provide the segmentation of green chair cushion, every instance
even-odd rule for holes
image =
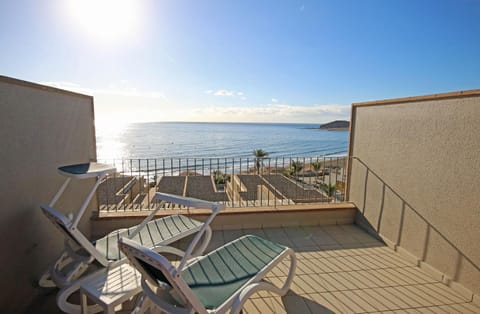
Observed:
[[[185,281],[197,296],[206,309],[215,309],[221,305],[248,281],[257,275],[257,273],[270,263],[284,251],[286,247],[277,244],[256,236],[249,235],[238,239],[215,251],[209,254],[198,262],[188,267],[182,272],[182,276]]]
[[[157,245],[167,245],[173,242],[173,238],[186,232],[193,233],[200,228],[203,223],[182,215],[172,215],[160,219],[152,220],[135,236],[132,239],[143,246],[151,248]],[[125,256],[120,251],[117,244],[120,237],[127,237],[136,230],[136,226],[116,232],[115,232],[95,241],[95,248],[104,256],[109,260],[119,260]]]

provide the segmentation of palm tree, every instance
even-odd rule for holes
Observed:
[[[317,183],[319,179],[318,178],[320,168],[321,170],[322,164],[322,163],[318,161],[314,162],[311,163],[311,164],[315,173],[316,177],[316,178]]]
[[[257,174],[259,174],[261,166],[263,166],[263,161],[261,160],[269,155],[269,153],[261,149],[255,149],[254,148],[253,153],[255,157]]]
[[[327,191],[326,191],[328,195],[329,196],[331,197],[335,195],[336,189],[336,185],[333,184],[329,185],[331,184],[327,185]]]
[[[311,163],[313,164],[311,164],[314,170],[317,174],[318,176],[318,173],[322,166],[322,163],[318,161],[314,162]]]
[[[302,162],[293,160],[291,163],[291,168],[293,173],[296,175],[303,169],[303,164]]]

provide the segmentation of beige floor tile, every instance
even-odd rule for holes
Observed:
[[[244,235],[249,235],[247,234],[253,235],[260,236],[258,237],[268,238],[265,233],[264,229],[256,228],[252,229],[244,229],[242,230]]]
[[[283,286],[285,282],[287,277],[286,276],[284,277],[275,277],[267,278],[266,281],[269,282],[278,287],[282,287]],[[292,286],[289,288],[292,289]],[[292,284],[293,286],[293,281]]]
[[[386,288],[382,288],[385,292],[396,297],[394,298],[399,301],[396,301],[403,305],[403,309],[419,307],[423,306],[422,305],[421,303],[407,295],[401,292],[399,288],[397,287],[384,287]]]
[[[345,279],[349,281],[354,288],[352,289],[364,289],[378,286],[376,284],[371,282],[368,276],[362,276],[362,272],[360,271],[352,271],[354,272],[349,272],[337,273],[333,275],[338,275]]]
[[[429,284],[427,285],[418,285],[412,286],[412,290],[418,295],[423,297],[425,299],[432,303],[432,305],[439,305],[455,303],[457,302],[453,301],[452,300],[452,299],[456,298],[459,302],[466,301],[461,298],[457,298],[452,295],[447,295],[447,296],[437,293],[434,284]],[[443,285],[440,283],[438,283],[438,285]]]
[[[364,309],[365,309],[365,312],[371,312],[376,311],[376,309],[372,304],[372,303],[369,299],[365,299],[363,295],[358,293],[358,290],[353,290],[351,291],[343,291],[342,293],[348,298],[352,300],[357,304]]]
[[[396,294],[384,288],[375,288],[371,290],[378,294],[381,298],[389,301],[395,305],[393,309],[403,309],[408,308],[411,306]]]
[[[289,262],[285,262],[287,261],[280,263],[267,274],[266,278],[272,277],[287,276],[289,271],[290,266]],[[299,270],[298,265],[296,269],[296,274],[302,273]]]
[[[224,244],[225,242],[223,238],[223,234],[221,230],[217,230],[219,231],[213,231],[212,236],[212,237],[208,246],[207,247],[206,252],[209,252],[214,250],[218,248]]]
[[[333,292],[333,295],[339,299],[345,305],[353,311],[351,312],[357,313],[361,313],[366,312],[373,309],[373,306],[366,300],[356,295],[352,299],[351,294],[352,293],[346,293],[349,291],[339,291],[337,292]]]
[[[392,268],[380,269],[375,271],[371,271],[375,275],[386,283],[387,286],[410,285],[428,283],[428,281],[420,280],[423,278],[417,278],[410,275],[410,272],[415,270],[412,266],[407,268]]]
[[[289,227],[285,228],[286,227],[282,228],[285,234],[287,234],[288,237],[292,239],[299,238],[303,239],[306,238],[310,238],[312,237],[312,233],[306,231],[304,228],[300,227]]]
[[[325,298],[327,302],[333,306],[337,310],[334,312],[341,313],[354,313],[354,309],[350,308],[348,305],[343,302],[344,300],[337,295],[337,296],[332,293],[321,293],[320,295],[324,298]]]
[[[402,267],[406,267],[415,266],[416,268],[416,265],[405,259],[403,257],[398,254],[386,254],[388,255],[382,254],[376,254],[374,255],[377,259],[381,259],[389,262],[393,265],[391,266]]]
[[[273,296],[275,297],[265,298],[264,300],[272,310],[271,314],[272,313],[279,314],[283,314],[287,313],[287,309],[285,307],[282,297],[278,296]]]
[[[255,314],[259,313],[259,310],[255,305],[253,301],[255,300],[253,299],[248,299],[244,304],[242,309],[244,314]]]
[[[334,292],[344,290],[348,290],[348,288],[337,279],[337,273],[327,273],[325,274],[319,274],[318,276],[321,281],[327,292]]]
[[[343,251],[345,250],[339,245],[337,244],[331,244],[329,245],[319,245],[320,249],[319,253],[318,251],[319,257],[335,257]]]
[[[432,283],[437,281],[432,277],[424,272],[419,268],[415,266],[410,266],[412,267],[404,267],[395,269],[396,273],[399,276],[410,283],[419,283],[417,284]],[[386,270],[389,271],[391,270]]]
[[[384,289],[390,293],[395,295],[398,298],[408,305],[409,308],[413,308],[424,307],[426,302],[422,299],[417,297],[417,296],[410,292],[406,292],[410,288],[407,286],[402,286],[400,287],[387,287],[382,289]]]
[[[308,295],[308,299],[312,301],[311,302],[307,302],[307,305],[310,309],[312,313],[341,313],[341,310],[335,306],[335,302],[331,303],[328,299],[329,298],[325,298],[325,293],[315,293],[317,294],[312,294]],[[318,312],[315,310],[319,310]]]
[[[313,295],[307,295],[309,296],[304,296],[304,301],[307,305],[310,311],[310,313],[319,314],[332,314],[336,313],[333,307],[322,300],[322,304],[313,299]]]
[[[403,295],[407,298],[409,303],[415,304],[413,307],[417,308],[422,307],[428,307],[434,305],[434,302],[431,301],[429,297],[419,293],[419,291],[414,287],[416,286],[398,286],[400,287],[395,287],[395,290],[402,295]]]
[[[251,300],[256,310],[256,313],[286,313],[286,311],[281,307],[275,307],[274,303],[273,302],[274,299],[270,297],[266,297],[268,298],[256,298]]]
[[[327,234],[320,236],[312,236],[312,240],[318,245],[325,246],[335,246],[340,247],[340,245],[334,238]]]
[[[320,247],[315,244],[314,246],[301,246],[303,247],[295,246],[291,248],[294,250],[297,257],[297,259],[307,259],[305,255],[305,254],[316,253],[320,250]]]
[[[283,228],[264,228],[262,230],[267,238],[274,239],[280,237],[286,237],[287,235],[284,230]]]
[[[336,259],[340,265],[344,265],[344,266],[343,270],[348,271],[352,271],[372,267],[374,266],[371,266],[363,260],[364,256],[363,255],[361,256],[348,256],[340,257]],[[367,257],[364,258],[367,259]]]
[[[347,288],[347,290],[353,290],[361,288],[357,281],[353,279],[350,275],[350,272],[338,272],[334,274],[333,274],[335,279]]]
[[[313,274],[323,272],[330,272],[334,271],[330,268],[320,260],[311,259],[309,260],[297,260],[297,268],[302,269],[299,271],[304,273],[302,274]]]
[[[336,247],[338,248],[331,248],[325,249],[325,257],[329,257],[333,258],[349,256],[352,255],[350,249],[346,249],[340,246]],[[324,249],[324,247],[321,248]]]
[[[346,257],[341,257],[342,260],[345,264],[349,265],[349,270],[352,271],[357,271],[371,269],[376,269],[377,267],[376,265],[371,263],[368,259],[364,258],[364,256],[344,256]],[[332,260],[332,262],[336,262],[336,258]]]
[[[301,278],[314,290],[311,292],[309,292],[309,294],[313,293],[326,292],[328,291],[326,287],[325,282],[321,276],[322,275],[316,274],[312,274],[314,275],[306,275]]]
[[[467,313],[476,314],[480,313],[480,308],[470,303],[459,303],[461,304],[456,304],[439,306],[438,308],[443,310],[447,312],[448,313]]]
[[[468,300],[457,293],[452,289],[439,282],[435,282],[437,283],[431,283],[423,285],[417,285],[418,288],[426,293],[437,296],[438,298],[446,300],[450,303],[460,303],[468,301],[470,300]]]
[[[415,282],[410,282],[401,277],[396,274],[397,269],[379,269],[377,270],[369,270],[365,272],[369,274],[369,276],[373,278],[378,279],[378,285],[379,287],[383,287],[403,285],[415,284]]]
[[[318,244],[311,239],[305,238],[304,239],[300,238],[290,238],[288,239],[292,242],[293,246],[294,249],[298,249],[300,250],[304,248],[317,248],[318,246]]]
[[[396,310],[401,308],[400,304],[405,304],[407,307],[406,303],[402,302],[391,294],[386,292],[381,288],[376,288],[372,289],[366,289],[361,291],[370,297],[371,302],[375,302],[375,306],[381,308],[378,308],[382,311],[391,310]]]
[[[419,313],[426,314],[441,314],[448,313],[436,306],[434,307],[424,307],[416,308],[416,309]]]
[[[235,240],[239,238],[244,235],[243,231],[241,230],[224,230],[222,231],[223,237],[223,239],[225,243]]]
[[[309,293],[314,293],[315,291],[311,286],[306,283],[302,277],[303,276],[296,276],[296,277],[292,283],[290,290],[287,294],[290,295],[305,295]]]
[[[295,313],[303,313],[307,314],[311,312],[309,308],[305,302],[303,297],[296,295],[287,295],[281,298],[285,307],[286,312],[294,314]]]
[[[339,263],[338,263],[336,258],[325,258],[319,260],[322,269],[325,269],[325,272],[334,272],[343,271],[343,270]]]

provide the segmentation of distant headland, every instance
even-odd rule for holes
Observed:
[[[345,120],[338,120],[331,122],[320,125],[320,129],[324,130],[335,131],[348,131],[350,126],[350,122]]]

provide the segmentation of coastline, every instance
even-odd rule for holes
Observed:
[[[322,130],[333,131],[349,131],[349,128],[326,128]]]

